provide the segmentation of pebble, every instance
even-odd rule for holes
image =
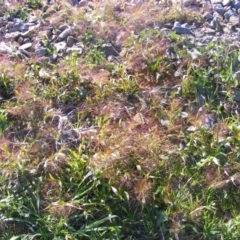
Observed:
[[[80,55],[81,55],[83,51],[83,49],[78,47],[70,47],[72,48],[67,48],[66,53],[69,54],[75,52],[77,52],[79,56]]]
[[[173,27],[173,30],[178,34],[183,34],[195,36],[193,32],[188,28],[180,26],[181,27]]]
[[[232,27],[233,26],[239,25],[239,16],[233,15],[235,16],[231,16],[229,19],[229,23]]]
[[[39,48],[35,50],[35,54],[40,57],[47,55],[47,49],[43,47]]]
[[[68,36],[66,42],[68,47],[72,47],[74,45],[75,39],[74,37],[70,36]]]
[[[21,32],[17,32],[19,31],[5,34],[5,38],[7,39],[11,38],[9,39],[14,39],[19,37],[20,35],[21,37]]]
[[[67,44],[65,44],[67,43],[63,41],[61,42],[55,43],[54,46],[56,49],[56,50],[58,53],[64,51],[62,50],[66,49]]]
[[[20,46],[19,48],[20,50],[24,50],[29,49],[32,45],[33,44],[29,42],[27,43],[26,43]]]
[[[59,40],[63,40],[64,39],[68,36],[69,36],[71,32],[71,28],[68,28],[66,29],[62,32],[61,33],[58,37]]]

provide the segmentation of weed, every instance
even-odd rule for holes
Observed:
[[[41,43],[47,50],[46,62],[38,62],[36,58],[25,59],[7,58],[2,52],[0,59],[0,238],[5,239],[227,239],[239,239],[240,220],[239,193],[240,179],[239,175],[240,137],[238,76],[239,50],[237,46],[217,41],[203,46],[173,32],[164,33],[159,30],[167,23],[176,21],[202,24],[198,13],[167,3],[156,4],[154,0],[138,4],[112,0],[87,2],[84,8],[81,4],[70,8],[67,1],[56,1],[48,6],[54,13],[42,22],[42,27],[49,23],[56,29],[63,23],[73,26],[78,51],[66,56],[61,52],[61,57],[52,62],[47,58],[58,54],[50,39],[42,38]],[[19,1],[0,12],[10,18],[15,17],[25,20],[33,10],[37,18],[41,15],[42,1]],[[209,125],[204,124],[212,115],[215,120]]]

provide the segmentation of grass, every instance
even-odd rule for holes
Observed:
[[[40,10],[44,4],[39,1],[27,1],[27,5],[20,2],[14,8],[11,4],[2,15],[26,19],[31,12],[35,12],[45,25],[51,24],[55,27],[62,23],[75,24],[76,37],[82,49],[81,54],[62,55],[55,64],[48,62],[40,64],[33,58],[23,60],[0,55],[0,239],[129,239],[239,239],[240,220],[239,195],[240,178],[239,171],[240,141],[238,89],[239,48],[221,40],[203,46],[190,42],[186,36],[180,36],[171,31],[167,34],[160,31],[167,22],[172,24],[175,20],[202,23],[201,14],[183,9],[179,10],[176,6],[156,4],[150,1],[142,4],[131,5],[123,1],[113,1],[107,2],[93,2],[82,8],[71,8],[66,2],[52,6],[54,13],[42,17]],[[54,47],[43,37],[50,57],[56,53]]]

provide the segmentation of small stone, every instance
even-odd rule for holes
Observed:
[[[50,17],[52,15],[48,12],[44,12],[42,15],[42,18],[45,19]]]
[[[215,35],[216,31],[213,29],[209,28],[205,28],[204,32],[207,34],[211,35]]]
[[[228,20],[231,18],[229,17],[236,15],[231,9],[227,11],[224,13],[224,18]]]
[[[185,23],[181,25],[181,27],[188,28],[190,28],[190,25],[187,23]]]
[[[240,10],[240,1],[235,2],[237,1],[235,1],[234,7],[236,10],[236,12],[239,8]]]
[[[7,29],[13,28],[14,24],[13,22],[9,21],[6,26]]]
[[[19,37],[21,34],[18,30],[17,32],[14,32],[5,34],[5,38],[8,38],[6,39],[10,38],[14,39]]]
[[[227,6],[231,5],[232,1],[233,0],[223,0],[222,3],[223,6]]]
[[[203,14],[203,18],[204,18],[208,21],[212,20],[213,19],[213,15],[209,12],[205,12],[207,13]]]
[[[232,15],[229,19],[229,23],[232,27],[233,26],[239,25],[239,16],[237,15],[233,16]]]
[[[181,27],[181,25],[179,21],[175,21],[173,27]]]
[[[26,50],[24,49],[20,49],[21,54],[27,57],[31,57],[32,54]]]
[[[220,15],[223,16],[223,15],[225,11],[224,7],[220,4],[216,4],[214,7],[214,11]]]
[[[24,38],[20,36],[17,41],[19,44],[20,45],[22,45],[24,42]]]
[[[213,18],[216,20],[223,20],[223,15],[221,15],[217,12],[215,11],[213,14]]]
[[[210,23],[209,27],[213,28],[214,29],[218,28],[217,27],[217,22],[214,18]]]
[[[37,61],[38,64],[40,65],[44,65],[48,63],[49,63],[50,60],[49,57],[42,56],[44,57],[39,57]]]
[[[47,39],[45,38],[50,39],[51,39],[52,35],[52,33],[51,29],[47,29],[49,30],[45,30],[40,32],[39,33],[40,38]]]
[[[178,78],[176,77],[182,77],[183,76],[183,72],[179,69],[174,73],[174,77]]]
[[[238,88],[233,88],[232,91],[233,99],[238,102],[240,102],[240,89]]]
[[[203,55],[198,51],[198,50],[194,48],[194,49],[188,51],[188,52],[193,60],[197,59]]]
[[[79,54],[77,55],[81,55],[83,51],[83,49],[78,47],[70,47],[72,48],[67,48],[66,53],[69,54],[75,52]]]
[[[70,36],[68,36],[67,39],[66,43],[67,41],[67,46],[70,47],[72,47],[75,41],[74,37]]]
[[[38,20],[36,16],[34,15],[32,15],[28,18],[27,22],[30,23],[37,23]]]
[[[57,52],[62,52],[65,48],[66,50],[66,42],[62,42],[64,41],[57,43],[54,44],[54,48],[55,47]]]
[[[3,52],[10,54],[15,50],[13,48],[5,44],[7,43],[3,42],[0,42],[0,51]]]
[[[47,55],[47,49],[43,47],[41,48],[36,49],[35,54],[36,54],[40,57]]]
[[[116,56],[114,57],[118,56],[121,51],[121,47],[118,45],[107,44],[103,44],[100,49],[101,53],[102,51],[106,57],[112,56]]]
[[[66,24],[63,24],[59,26],[58,29],[62,31],[63,31],[69,28],[70,27]]]
[[[187,128],[187,131],[191,132],[195,132],[197,129],[195,126],[191,126]]]
[[[39,72],[39,77],[43,79],[50,79],[51,77],[51,76],[48,70],[44,68],[41,68]]]
[[[178,34],[183,34],[195,36],[193,32],[188,28],[182,27],[173,27],[173,30]]]
[[[5,21],[4,17],[0,17],[0,27],[2,27],[6,26],[6,19]]]
[[[62,40],[66,38],[66,37],[70,35],[71,31],[71,28],[67,28],[69,29],[65,29],[58,37],[58,39]]]
[[[14,18],[13,21],[13,27],[14,31],[21,31],[21,29],[23,25],[23,21],[22,20],[18,18]]]
[[[20,50],[24,50],[29,49],[32,45],[32,43],[28,43],[30,42],[26,43],[20,46],[19,48]]]

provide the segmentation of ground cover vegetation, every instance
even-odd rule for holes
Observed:
[[[161,31],[165,23],[177,21],[201,23],[201,13],[193,12],[170,5],[156,5],[153,1],[132,5],[124,1],[110,0],[106,2],[91,2],[88,8],[70,7],[61,0],[56,14],[47,17],[48,22],[75,24],[77,34],[81,37],[82,54],[65,54],[55,63],[39,64],[35,58],[21,59],[0,54],[0,239],[7,239],[155,239],[240,239],[240,173],[240,128],[238,98],[238,77],[235,73],[239,65],[239,49],[236,45],[220,41],[202,46],[174,33]],[[37,14],[42,1],[27,1],[28,5],[23,3],[7,6],[1,14],[16,15],[26,19],[33,10]],[[55,54],[55,49],[48,45],[48,56]],[[49,73],[43,78],[42,71]]]

